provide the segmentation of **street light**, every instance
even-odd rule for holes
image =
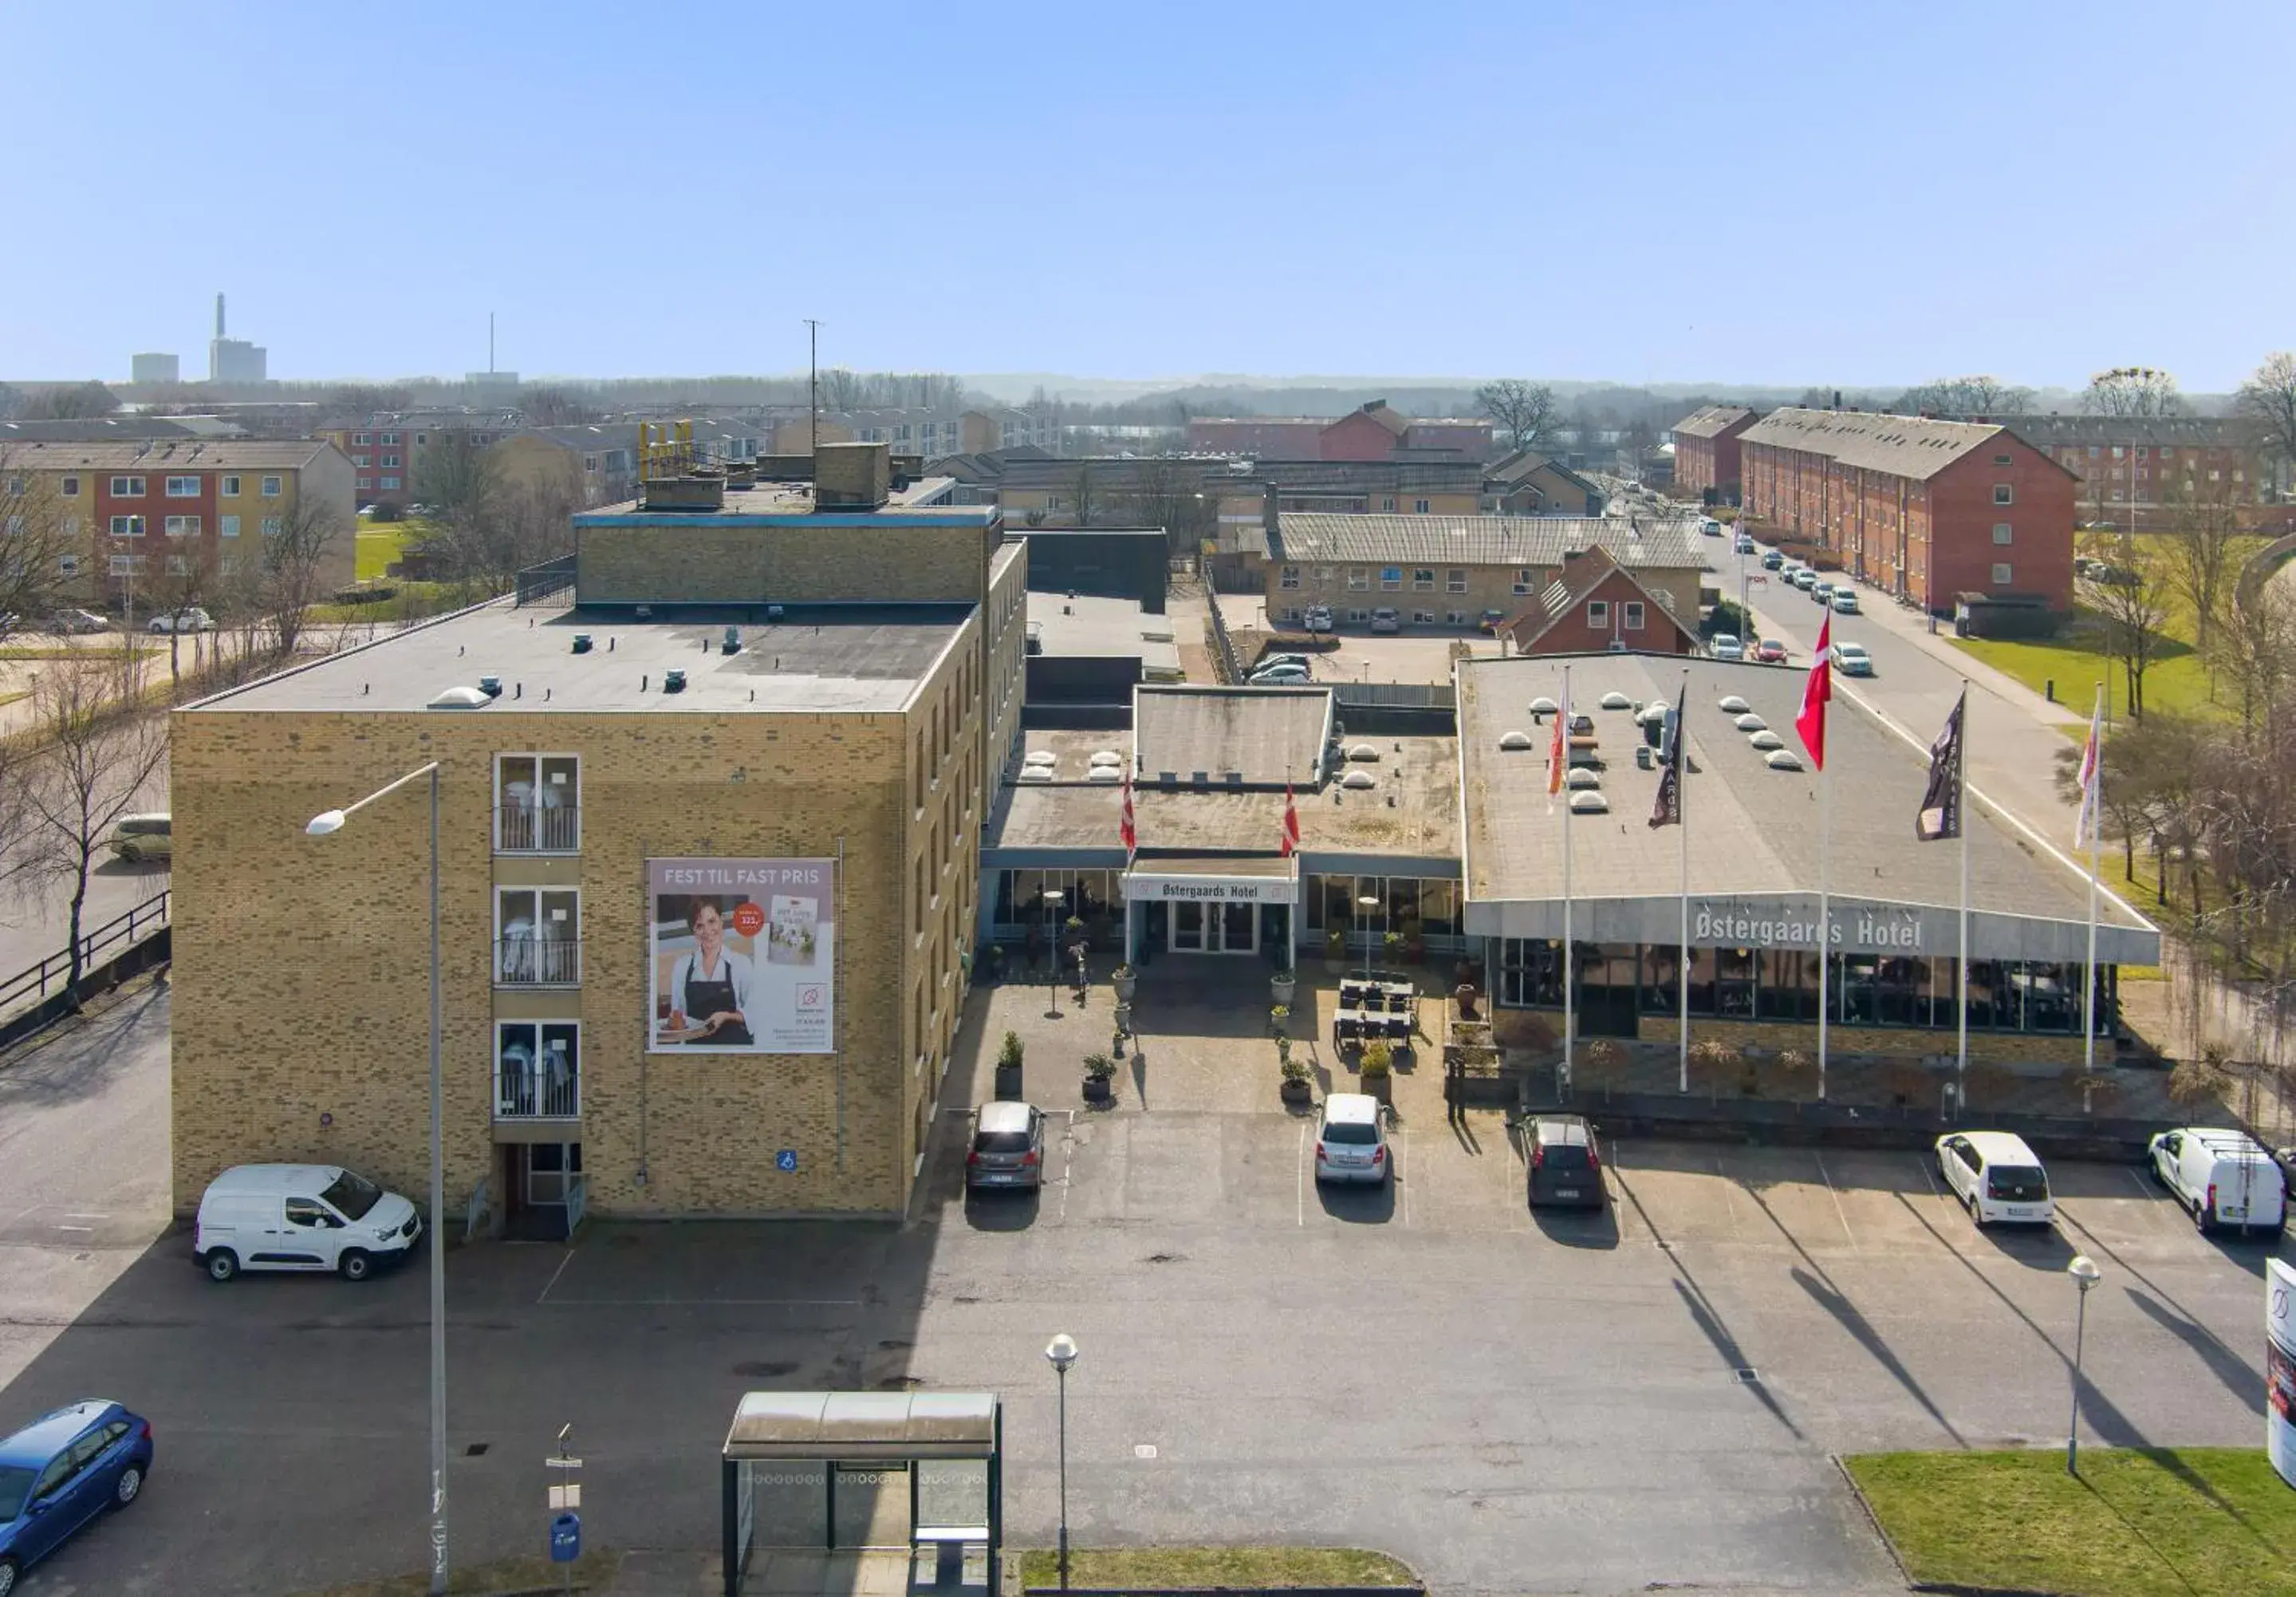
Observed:
[[[445,1292],[443,1247],[444,1191],[441,1117],[443,1095],[439,906],[439,763],[434,760],[406,774],[344,809],[329,811],[314,817],[306,826],[307,836],[324,838],[340,831],[352,814],[427,775],[430,798],[430,1160],[429,1285],[430,1288],[431,1544],[430,1597],[445,1597],[447,1588]]]
[[[2079,1289],[2075,1352],[2071,1373],[2072,1389],[2070,1422],[2069,1428],[2067,1455],[2067,1473],[2077,1475],[2078,1430],[2086,1303],[2087,1297],[2101,1278],[2099,1268],[2085,1255],[2077,1255],[2067,1266],[2067,1272],[2076,1283]]]
[[[1365,979],[1368,983],[1373,977],[1372,953],[1372,942],[1368,924],[1371,912],[1382,906],[1382,901],[1375,895],[1365,894],[1357,896],[1357,903],[1365,925],[1366,951]]]
[[[1065,1377],[1079,1354],[1077,1343],[1068,1334],[1057,1334],[1045,1349],[1045,1355],[1053,1365],[1058,1376],[1059,1499],[1058,1556],[1061,1589],[1065,1592],[1070,1585],[1069,1533],[1066,1503]]]
[[[1061,971],[1058,932],[1060,922],[1059,912],[1064,902],[1064,892],[1048,888],[1043,893],[1047,913],[1047,943],[1051,989],[1049,1018],[1060,1017],[1057,999]]]

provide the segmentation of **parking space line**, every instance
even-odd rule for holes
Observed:
[[[1390,1173],[1401,1191],[1402,1224],[1407,1229],[1410,1225],[1409,1185],[1405,1173],[1400,1167],[1402,1163],[1407,1162],[1407,1128],[1398,1128],[1397,1133],[1400,1145],[1400,1157],[1395,1169]]]
[[[1073,1181],[1074,1154],[1074,1139],[1073,1135],[1075,1110],[1062,1111],[1066,1122],[1066,1129],[1062,1139],[1063,1155],[1063,1167],[1060,1188],[1060,1198],[1056,1222],[1064,1223],[1068,1194]]]
[[[573,1256],[573,1248],[570,1246],[565,1252],[559,1265],[537,1297],[537,1305],[545,1301],[551,1289],[554,1288]]]
[[[1849,1226],[1844,1210],[1838,1191],[1832,1181],[1821,1153],[1816,1156],[1816,1163],[1837,1212],[1837,1217],[1842,1226],[1847,1239],[1853,1252],[1857,1251],[1857,1246],[1854,1233]]]
[[[1944,1194],[1938,1185],[1930,1167],[1931,1161],[1927,1158],[1917,1156],[1916,1163],[1933,1195],[1940,1201],[1944,1201]]]
[[[2154,1199],[2157,1195],[2153,1189],[2148,1186],[2144,1178],[2138,1175],[2136,1170],[2124,1167],[2132,1183],[2136,1185],[2141,1196],[2149,1201]]]

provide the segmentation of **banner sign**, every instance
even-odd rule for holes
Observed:
[[[2296,1488],[2296,1270],[2277,1258],[2267,1260],[2267,1444],[2268,1458],[2284,1483]]]
[[[1136,870],[1125,877],[1125,893],[1129,901],[1229,901],[1291,904],[1295,899],[1295,880],[1289,876],[1246,877],[1236,877],[1192,874],[1163,877]]]
[[[647,860],[651,1014],[649,1052],[712,1052],[762,1055],[833,1052],[834,861],[830,860],[659,859]]]

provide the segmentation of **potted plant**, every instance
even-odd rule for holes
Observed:
[[[1126,1033],[1123,1025],[1120,1022],[1113,1027],[1111,1043],[1111,1056],[1119,1060],[1124,1057],[1124,1042]]]
[[[1471,982],[1461,981],[1454,990],[1459,1019],[1472,1021],[1479,1018],[1478,1012],[1479,989]]]
[[[1280,1047],[1287,1043],[1289,1040],[1288,1022],[1292,1012],[1288,1003],[1278,1002],[1270,1008],[1271,1031],[1277,1040]]]
[[[1284,963],[1279,965],[1271,975],[1270,987],[1272,1001],[1279,1008],[1289,1008],[1296,988],[1296,972],[1289,961],[1290,950],[1286,948],[1283,951]]]
[[[1406,918],[1402,925],[1401,929],[1405,957],[1408,962],[1415,966],[1423,962],[1426,952],[1423,922],[1417,916]]]
[[[1390,930],[1383,934],[1382,943],[1384,960],[1390,969],[1399,964],[1405,941],[1402,932]]]
[[[1136,973],[1128,962],[1119,965],[1111,973],[1111,983],[1119,1003],[1130,1004],[1136,988]]]
[[[1393,1052],[1390,1044],[1382,1039],[1374,1039],[1364,1047],[1359,1064],[1359,1074],[1363,1091],[1384,1104],[1391,1104],[1391,1074]]]
[[[1276,1043],[1281,1075],[1280,1092],[1283,1101],[1289,1107],[1304,1107],[1312,1098],[1311,1074],[1306,1063],[1293,1058],[1291,1039],[1279,1033]]]
[[[983,960],[986,978],[991,984],[1001,983],[1004,974],[1004,967],[1007,957],[1004,945],[991,943],[988,946]]]
[[[1324,963],[1327,974],[1341,974],[1346,968],[1345,932],[1338,927],[1327,931],[1324,942]]]
[[[1021,1100],[1024,1096],[1022,1072],[1024,1048],[1016,1033],[1008,1030],[1004,1036],[995,1067],[995,1098],[1001,1100]]]
[[[1086,1102],[1098,1106],[1104,1106],[1111,1102],[1113,1098],[1112,1079],[1116,1074],[1117,1063],[1111,1056],[1104,1053],[1095,1053],[1086,1057],[1083,1062],[1084,1073],[1083,1093]]]

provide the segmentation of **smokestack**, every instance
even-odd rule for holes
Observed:
[[[216,297],[214,336],[219,340],[226,336],[226,308],[225,294],[219,291]]]

